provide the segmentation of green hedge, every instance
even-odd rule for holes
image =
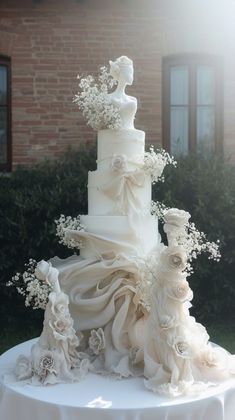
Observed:
[[[193,308],[192,312],[201,319],[218,318],[222,317],[225,319],[229,316],[235,316],[235,167],[224,161],[222,157],[215,157],[205,158],[194,155],[179,159],[177,168],[166,168],[165,182],[161,184],[156,184],[153,189],[153,199],[164,202],[167,206],[180,208],[189,211],[192,215],[191,219],[196,225],[198,229],[206,233],[209,240],[213,241],[220,239],[220,249],[222,256],[220,263],[208,259],[204,256],[200,256],[194,264],[194,274],[188,279],[194,292]]]
[[[58,243],[58,239],[55,235],[56,229],[54,220],[62,214],[74,216],[87,213],[87,182],[88,170],[95,169],[96,151],[94,147],[88,150],[82,149],[78,152],[70,152],[66,154],[65,158],[58,161],[47,161],[30,168],[19,168],[8,177],[2,175],[0,179],[0,270],[0,318],[3,325],[20,322],[20,326],[26,322],[40,324],[42,315],[39,311],[34,311],[24,308],[23,299],[11,288],[4,285],[16,271],[24,271],[24,263],[33,258],[38,261],[43,258],[47,259],[55,255],[63,258],[71,255],[71,251]]]
[[[82,149],[78,152],[71,152],[59,161],[50,161],[39,164],[31,168],[18,169],[10,177],[0,176],[0,249],[0,311],[1,323],[5,326],[11,322],[37,325],[41,320],[40,311],[34,311],[24,308],[23,299],[12,289],[5,286],[6,281],[17,271],[22,271],[29,258],[39,260],[43,258],[47,259],[55,255],[62,257],[69,256],[71,252],[58,243],[55,233],[55,226],[54,221],[61,213],[73,216],[87,213],[87,180],[88,170],[94,170],[96,166],[96,150],[93,148],[88,150]],[[235,168],[217,158],[204,159],[196,156],[192,156],[179,160],[177,169],[167,168],[164,183],[155,185],[153,189],[153,198],[163,202],[167,205],[189,210],[192,215],[192,219],[201,230],[208,234],[208,238],[212,240],[220,238],[221,242],[222,259],[220,263],[209,261],[204,257],[200,257],[195,266],[195,273],[190,279],[190,283],[195,293],[193,312],[200,318],[226,317],[235,311],[235,303]]]

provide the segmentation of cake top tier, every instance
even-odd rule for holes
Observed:
[[[145,145],[145,134],[143,131],[135,129],[123,129],[115,130],[107,129],[98,131],[97,165],[98,169],[106,169],[110,168],[111,162],[115,155],[124,155],[127,159],[127,163],[128,169],[136,169],[136,165],[132,166],[134,162],[139,163],[143,162],[144,157]]]

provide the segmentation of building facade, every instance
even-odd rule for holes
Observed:
[[[86,125],[73,100],[78,84],[77,75],[95,72],[102,66],[121,55],[126,55],[133,59],[135,67],[135,84],[127,91],[138,98],[139,107],[136,119],[136,128],[146,131],[146,142],[157,146],[162,145],[174,154],[181,153],[186,154],[198,150],[204,154],[212,151],[223,152],[235,163],[235,8],[233,0],[144,0],[0,0],[0,170],[11,170],[20,165],[28,165],[45,158],[58,158],[70,147],[78,148],[81,143],[88,145],[96,140],[96,133]]]

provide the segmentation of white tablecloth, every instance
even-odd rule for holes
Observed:
[[[195,398],[179,398],[171,400],[156,395],[144,388],[143,378],[116,380],[95,375],[90,373],[82,382],[78,383],[49,386],[39,386],[23,385],[19,383],[4,383],[1,379],[0,400],[0,420],[132,420],[235,420],[235,379],[225,382],[219,386],[208,389],[202,396]],[[35,340],[30,340],[11,349],[0,357],[0,376],[13,367],[16,359],[19,354],[29,355],[30,349]]]

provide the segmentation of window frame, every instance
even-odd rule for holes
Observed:
[[[6,66],[7,70],[7,101],[6,105],[7,115],[7,157],[6,162],[5,164],[1,163],[0,164],[0,171],[11,171],[12,167],[12,131],[11,127],[12,115],[12,111],[11,90],[11,61],[10,57],[2,55],[0,55],[0,65]]]
[[[223,64],[221,57],[212,55],[192,54],[179,54],[163,57],[162,62],[162,124],[163,146],[167,151],[171,152],[170,137],[170,72],[172,67],[177,66],[187,66],[189,73],[189,87],[188,110],[189,114],[188,121],[188,153],[197,153],[197,140],[196,136],[197,124],[197,117],[196,78],[197,76],[196,69],[198,65],[208,65],[213,67],[215,76],[215,149],[215,153],[222,154],[223,152],[223,133],[224,129],[223,124],[224,119],[223,112]]]

